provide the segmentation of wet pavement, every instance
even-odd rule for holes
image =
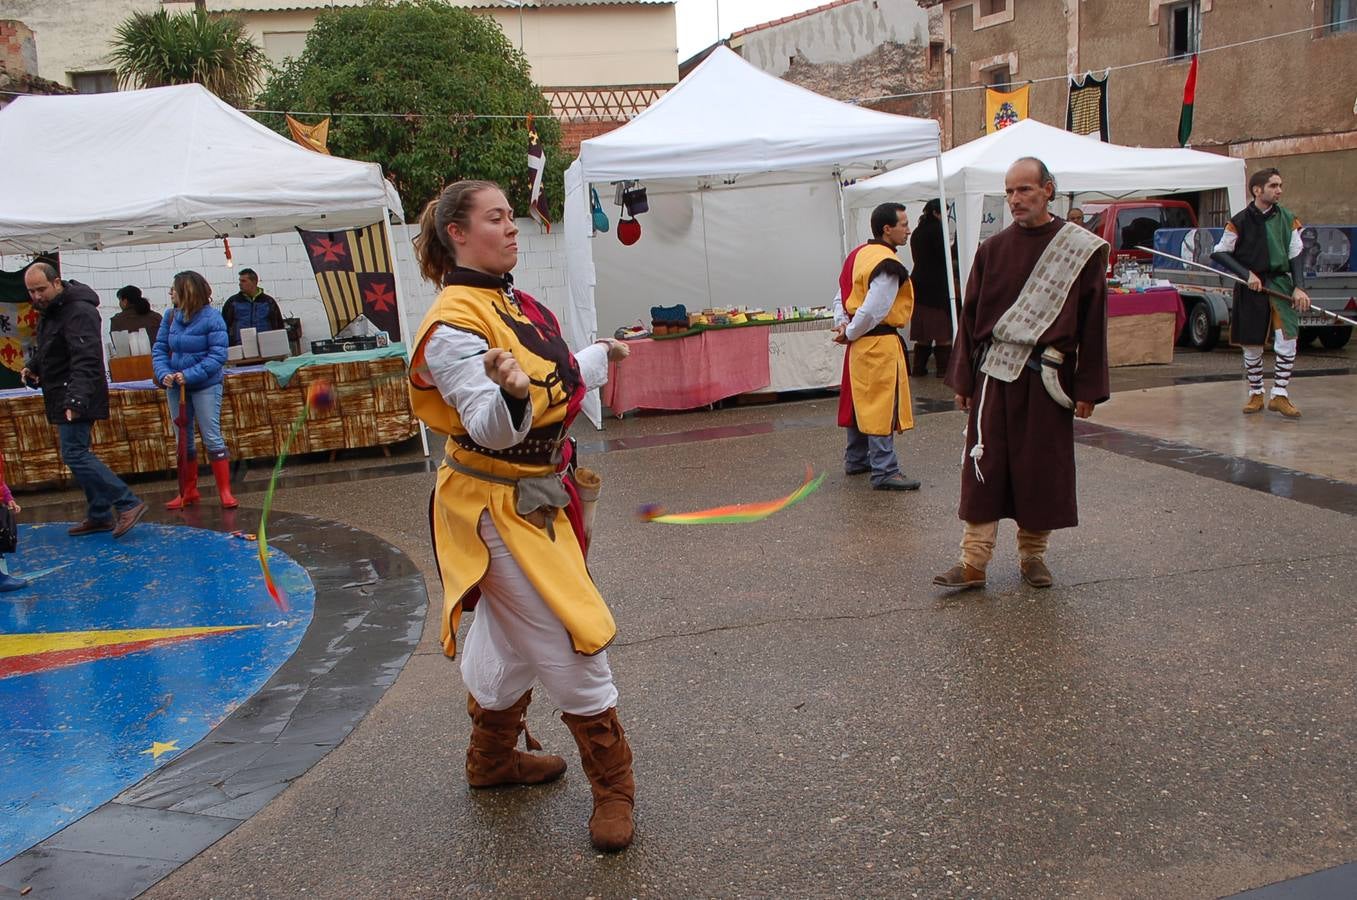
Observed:
[[[928,582],[956,558],[961,415],[948,410],[949,392],[932,378],[916,381],[918,428],[897,441],[904,470],[924,483],[918,494],[883,494],[840,472],[843,435],[833,424],[834,398],[621,421],[579,435],[588,461],[606,479],[591,567],[622,628],[610,654],[621,692],[619,711],[637,754],[638,843],[623,855],[600,857],[587,845],[588,788],[569,738],[542,695],[529,712],[534,735],[568,759],[567,778],[549,787],[470,793],[461,772],[469,725],[456,666],[439,652],[434,612],[402,670],[395,631],[412,640],[412,604],[393,612],[398,583],[440,592],[427,538],[428,466],[414,456],[292,466],[274,507],[297,521],[336,520],[287,550],[302,563],[330,553],[317,575],[316,631],[329,588],[387,622],[383,662],[341,688],[365,691],[327,738],[302,730],[311,768],[257,792],[260,811],[230,808],[231,832],[164,878],[147,896],[559,896],[1206,897],[1259,889],[1258,897],[1354,895],[1354,754],[1357,749],[1354,485],[1308,460],[1245,458],[1188,431],[1110,427],[1100,414],[1079,429],[1080,528],[1055,535],[1048,558],[1057,586],[1036,592],[1018,578],[1011,523],[1004,524],[987,591],[948,596]],[[1118,399],[1142,389],[1200,407],[1224,434],[1241,427],[1235,402],[1197,400],[1238,377],[1234,354],[1182,354],[1174,366],[1114,371]],[[637,522],[634,510],[651,501],[676,511],[782,496],[798,485],[807,462],[829,475],[815,496],[759,524],[682,528]],[[101,834],[152,834],[211,807],[211,756],[198,776],[134,789],[137,825],[111,819]],[[1351,374],[1350,355],[1301,356],[1302,375],[1293,384],[1298,401]],[[300,684],[340,666],[304,661],[334,642],[308,632],[285,683]],[[347,556],[371,557],[360,529],[402,560],[388,572],[340,574]],[[276,744],[280,718],[261,711],[266,737],[209,739],[195,747]],[[33,896],[66,896],[34,874],[26,881],[0,867],[0,894],[33,883]],[[157,877],[180,863],[154,856],[113,848]],[[1335,446],[1357,446],[1349,419],[1327,425]],[[252,471],[238,494],[256,504],[264,481]],[[216,836],[207,828],[181,830],[204,847]],[[81,872],[55,855],[44,871]],[[367,644],[362,627],[344,632],[355,647]]]

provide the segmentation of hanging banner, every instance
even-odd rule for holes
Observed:
[[[1110,142],[1110,132],[1108,120],[1108,103],[1107,84],[1110,73],[1108,69],[1101,78],[1087,72],[1082,78],[1074,77],[1070,78],[1066,129],[1073,133],[1084,135],[1094,135],[1104,142]]]
[[[327,144],[330,121],[329,117],[323,119],[314,125],[309,126],[300,122],[289,115],[285,115],[286,122],[292,137],[295,142],[316,152],[326,155],[330,155]]]
[[[384,222],[379,221],[366,227],[334,232],[322,232],[297,229],[307,251],[333,335],[337,334],[361,313],[394,341],[401,340],[400,320],[396,298],[396,283],[391,260],[388,256]]]
[[[993,133],[1028,117],[1028,102],[1030,86],[1025,85],[1015,90],[1006,92],[990,89],[986,89],[986,134]]]

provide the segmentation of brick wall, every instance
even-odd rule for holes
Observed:
[[[36,42],[33,32],[22,22],[15,20],[0,20],[0,66],[13,75],[28,74],[37,75],[37,66]]]
[[[571,156],[578,156],[581,142],[609,132],[626,124],[626,120],[614,119],[580,119],[576,120],[562,120],[561,125],[561,143],[562,151]]]

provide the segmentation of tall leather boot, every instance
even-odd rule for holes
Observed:
[[[583,767],[590,781],[594,802],[594,808],[589,823],[591,843],[599,851],[610,852],[622,850],[631,844],[634,832],[633,817],[635,785],[632,767],[632,754],[614,707],[593,716],[581,716],[563,713],[562,719],[572,732],[579,748]]]
[[[913,365],[910,374],[917,377],[921,377],[926,375],[928,355],[932,349],[932,345],[919,342],[914,343],[914,356]]]
[[[180,494],[166,504],[166,510],[178,510],[186,506],[196,504],[200,499],[200,494],[197,488],[198,469],[196,456],[190,456],[188,460],[192,468],[187,472],[188,476]]]
[[[505,710],[486,710],[469,693],[467,707],[473,726],[466,759],[466,776],[471,788],[487,788],[506,785],[545,784],[558,778],[567,770],[565,760],[560,756],[522,752],[515,748],[519,732],[523,733],[527,749],[536,751],[543,749],[527,730],[525,720],[526,710],[531,701],[530,690]]]
[[[945,378],[948,370],[951,352],[951,345],[938,345],[933,348],[937,367],[935,374],[937,378]]]
[[[231,494],[230,479],[230,461],[229,456],[224,451],[219,459],[214,454],[210,458],[211,466],[223,509],[231,509],[238,507],[238,500]]]

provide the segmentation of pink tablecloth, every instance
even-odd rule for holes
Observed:
[[[682,410],[699,408],[729,397],[763,388],[770,383],[769,356],[769,328],[752,326],[706,331],[687,337],[664,340],[643,339],[628,342],[631,352],[627,359],[610,364],[609,380],[602,393],[602,401],[617,415],[636,409]]]
[[[1180,296],[1175,288],[1154,288],[1143,292],[1117,293],[1109,291],[1107,298],[1109,317],[1151,314],[1165,312],[1173,312],[1176,316],[1175,336],[1181,332],[1186,320],[1186,316]]]

